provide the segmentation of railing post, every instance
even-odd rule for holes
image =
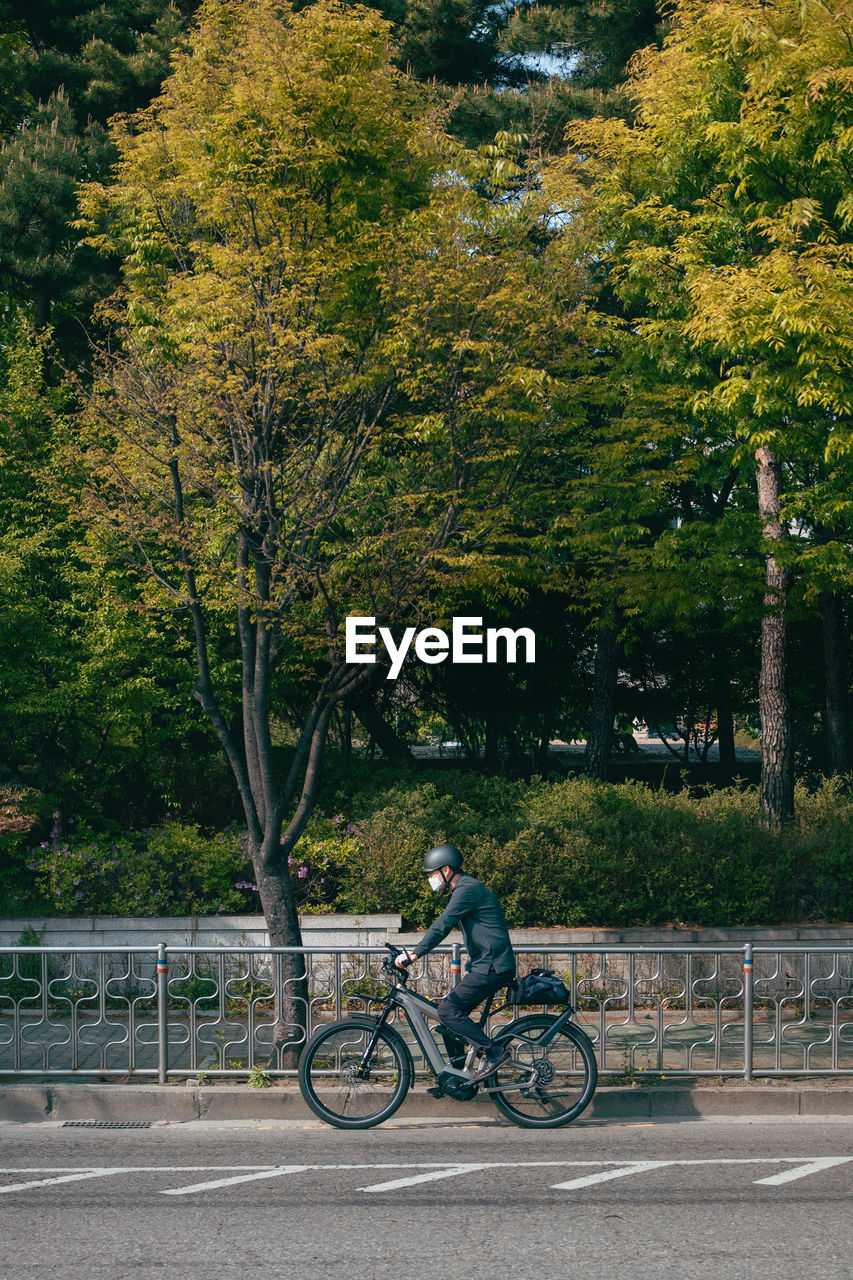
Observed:
[[[744,1005],[744,1078],[747,1082],[752,1080],[753,1068],[753,945],[747,942],[744,946],[743,975]]]
[[[166,954],[166,944],[160,943],[157,949],[156,979],[157,985],[158,1020],[158,1083],[164,1086],[167,1082],[168,1062],[168,1011],[167,1007],[168,995],[168,966]]]
[[[455,987],[460,981],[461,969],[461,944],[455,942],[452,946],[451,965],[450,982],[451,988]]]

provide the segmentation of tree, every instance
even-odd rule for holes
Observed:
[[[612,245],[610,278],[617,294],[634,307],[629,320],[664,379],[679,365],[688,375],[690,411],[718,430],[704,438],[713,449],[720,425],[755,457],[766,566],[762,694],[764,760],[761,813],[775,827],[790,818],[793,763],[784,692],[784,619],[792,564],[828,572],[831,559],[809,534],[792,546],[784,524],[823,510],[834,533],[846,537],[846,506],[841,496],[847,471],[850,313],[847,178],[842,126],[849,108],[844,92],[849,9],[845,4],[701,4],[686,0],[673,11],[673,29],[661,52],[647,51],[639,60],[629,88],[636,100],[637,124],[600,121],[574,130],[574,143],[589,160],[579,168],[596,183],[603,226]],[[783,477],[822,464],[833,472],[832,481],[782,490]]]
[[[620,90],[632,55],[648,44],[660,42],[664,23],[653,0],[557,0],[548,4],[532,0],[513,6],[494,5],[487,0],[410,0],[385,0],[376,6],[394,24],[397,64],[421,80],[437,82],[451,91],[445,95],[453,103],[450,130],[471,145],[488,143],[496,133],[525,131],[546,151],[561,151],[566,122],[606,111],[622,115],[631,108]]]
[[[148,102],[167,72],[172,49],[195,5],[195,0],[121,0],[108,6],[88,0],[70,6],[63,0],[45,0],[36,6],[5,0],[0,5],[0,69],[4,86],[0,92],[0,237],[4,249],[0,263],[0,286],[27,311],[39,331],[54,320],[63,348],[81,351],[79,318],[111,284],[109,268],[97,261],[73,229],[79,182],[105,177],[115,156],[105,125],[114,112],[134,110]],[[59,316],[52,313],[56,302],[61,303]]]
[[[193,787],[214,747],[206,740],[201,713],[187,706],[190,687],[180,655],[180,634],[161,634],[139,610],[136,583],[116,564],[93,563],[85,548],[85,527],[78,520],[70,497],[75,482],[60,462],[69,406],[69,388],[51,384],[48,340],[19,315],[7,328],[0,354],[0,666],[0,777],[36,789],[41,814],[67,820],[150,823],[161,816],[163,807],[192,806]]]
[[[336,580],[383,589],[387,571],[358,538],[358,510],[380,504],[379,480],[365,473],[367,455],[378,468],[377,437],[390,394],[389,373],[377,346],[385,305],[377,276],[380,255],[405,211],[426,197],[431,144],[415,98],[387,63],[385,28],[378,17],[323,3],[280,21],[273,5],[260,0],[248,11],[211,2],[203,10],[189,50],[149,112],[115,130],[121,158],[118,184],[88,189],[85,207],[108,228],[98,244],[124,254],[126,287],[112,306],[123,344],[106,365],[92,401],[91,420],[114,456],[102,452],[93,496],[109,526],[135,547],[157,601],[173,600],[192,619],[198,664],[197,697],[220,737],[241,793],[264,911],[276,944],[298,942],[298,924],[283,868],[308,816],[331,710],[366,676],[365,668],[349,669],[339,654],[341,619],[331,593]],[[296,678],[307,683],[321,669],[285,782],[276,778],[271,723],[271,683],[282,654],[305,650]],[[228,723],[234,692],[219,694],[208,645],[211,621],[234,608],[240,645],[242,733]],[[295,795],[299,799],[282,838],[282,824]]]
[[[125,286],[107,308],[116,338],[101,362],[85,420],[89,518],[107,555],[123,550],[146,587],[149,608],[182,611],[192,625],[197,665],[196,697],[217,733],[240,792],[261,901],[274,945],[298,945],[299,926],[287,865],[317,795],[322,753],[332,716],[373,674],[371,666],[347,662],[342,635],[347,614],[370,615],[390,624],[426,607],[429,586],[470,558],[475,544],[502,527],[502,508],[484,515],[467,495],[494,494],[504,457],[517,458],[518,440],[531,431],[542,371],[530,362],[538,331],[526,335],[520,317],[537,318],[536,242],[531,241],[525,297],[507,263],[531,222],[522,202],[499,203],[475,195],[459,174],[466,158],[441,139],[422,91],[390,66],[385,23],[373,12],[324,1],[288,17],[267,0],[210,2],[163,92],[147,112],[114,127],[120,159],[115,185],[88,187],[83,200],[94,244],[124,260]],[[234,619],[238,653],[214,663],[209,638]],[[275,727],[283,705],[297,726],[290,748]]]

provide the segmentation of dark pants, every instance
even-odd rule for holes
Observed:
[[[442,1024],[457,1035],[480,1048],[490,1048],[493,1042],[467,1015],[473,1009],[511,981],[515,975],[514,969],[500,973],[488,973],[470,972],[461,981],[438,1005],[437,1012]]]

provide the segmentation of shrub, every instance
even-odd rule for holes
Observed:
[[[422,855],[431,846],[448,839],[463,850],[466,868],[496,890],[511,926],[746,925],[802,919],[837,920],[853,918],[853,800],[836,780],[796,792],[797,822],[780,837],[759,827],[756,789],[734,788],[672,794],[637,783],[604,784],[580,777],[526,782],[454,771],[423,782],[422,775],[377,770],[369,785],[350,797],[348,818],[314,813],[290,859],[290,874],[300,911],[401,912],[407,927],[425,927],[442,907],[421,874]],[[112,838],[83,829],[63,837],[58,830],[29,855],[29,866],[46,909],[57,913],[176,914],[257,911],[260,907],[242,837],[236,829],[209,836],[193,825],[170,823],[158,828]]]
[[[340,909],[336,904],[341,881],[353,852],[357,846],[358,829],[339,814],[329,817],[315,811],[311,816],[289,859],[290,873],[297,905],[300,911],[307,914],[320,914]]]
[[[341,908],[356,911],[401,911],[407,927],[422,927],[433,919],[439,906],[419,871],[425,849],[447,838],[463,850],[466,868],[496,890],[512,927],[665,925],[675,923],[703,926],[745,925],[796,919],[803,911],[815,916],[803,893],[820,898],[823,918],[848,918],[853,904],[853,870],[848,852],[853,834],[853,805],[831,784],[811,795],[798,794],[800,825],[780,838],[759,827],[757,792],[733,788],[694,795],[653,790],[640,783],[604,784],[577,776],[554,782],[535,779],[528,784],[466,774],[413,785],[397,780],[378,806],[358,819],[360,842],[347,863],[340,894]]]
[[[57,914],[112,914],[119,915],[189,914],[246,910],[246,891],[237,888],[237,882],[246,883],[246,856],[238,833],[233,830],[213,836],[204,835],[197,826],[170,822],[161,827],[118,837],[95,833],[86,827],[64,837],[56,827],[38,849],[30,851],[30,870],[34,873],[36,886],[49,908]]]
[[[28,870],[32,873],[45,913],[66,914],[157,915],[211,914],[256,912],[261,909],[246,848],[245,834],[234,828],[208,836],[195,825],[172,822],[156,828],[117,836],[95,833],[85,825],[64,836],[56,826],[39,848],[29,850]],[[290,857],[290,873],[299,910],[309,913],[333,911],[341,873],[355,844],[355,828],[340,815],[330,818],[314,813]]]

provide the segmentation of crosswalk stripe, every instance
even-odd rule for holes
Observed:
[[[433,1183],[443,1178],[456,1178],[461,1174],[473,1174],[480,1169],[493,1169],[491,1164],[483,1165],[454,1165],[449,1169],[435,1169],[429,1174],[417,1174],[412,1178],[397,1178],[389,1183],[376,1183],[371,1187],[359,1187],[360,1192],[395,1192],[402,1187],[415,1187],[420,1183]]]
[[[277,1177],[288,1174],[308,1171],[313,1166],[305,1165],[294,1165],[290,1166],[280,1166],[259,1172],[251,1173],[194,1184],[178,1188],[162,1189],[161,1194],[175,1196],[196,1193],[258,1180]]]
[[[853,1156],[819,1158],[805,1164],[800,1164],[777,1174],[756,1180],[755,1185],[775,1186],[785,1184],[853,1160]]]
[[[118,1173],[127,1172],[128,1170],[109,1167],[111,1168],[100,1168],[53,1177],[29,1181],[0,1187],[0,1194],[27,1190],[40,1187],[60,1184],[108,1176]]]
[[[573,1190],[647,1171],[673,1165],[675,1161],[662,1160],[664,1161],[643,1161],[589,1175],[552,1185],[552,1189],[559,1190]]]
[[[463,1174],[493,1167],[487,1163],[478,1163],[474,1164],[461,1164],[406,1178],[397,1179],[363,1187],[357,1189],[366,1192],[390,1191],[425,1183],[457,1176]]]
[[[567,1179],[551,1186],[551,1190],[570,1191],[668,1167],[734,1166],[774,1166],[778,1171],[752,1181],[757,1186],[782,1186],[853,1161],[853,1155],[817,1157],[793,1156],[700,1158],[628,1161],[600,1160],[490,1161],[471,1162],[451,1161],[404,1161],[283,1165],[89,1166],[17,1167],[0,1168],[0,1176],[19,1178],[0,1188],[0,1194],[20,1192],[119,1175],[137,1174],[156,1175],[205,1174],[206,1180],[160,1191],[162,1195],[189,1195],[292,1174],[353,1171],[362,1175],[384,1173],[388,1180],[355,1188],[366,1193],[393,1191],[454,1178],[479,1171],[546,1172]]]

